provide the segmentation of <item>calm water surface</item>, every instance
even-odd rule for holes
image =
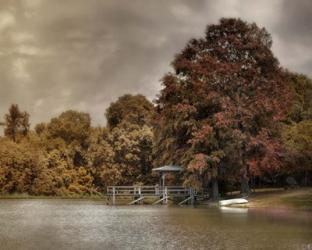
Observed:
[[[231,210],[222,210],[215,208],[199,208],[152,206],[121,206],[117,207],[107,206],[101,201],[71,200],[0,200],[0,249],[113,249],[275,249],[312,249],[312,213],[304,213],[287,212],[282,210],[249,210],[245,209]]]

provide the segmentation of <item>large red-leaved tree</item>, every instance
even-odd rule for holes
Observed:
[[[250,24],[238,19],[222,19],[218,25],[209,25],[203,38],[190,40],[186,46],[175,58],[172,64],[174,72],[166,74],[163,79],[163,88],[157,100],[157,108],[158,114],[155,120],[155,133],[156,139],[155,152],[157,164],[172,163],[184,165],[187,178],[184,183],[195,186],[206,186],[211,182],[214,199],[218,197],[218,179],[230,180],[240,177],[243,192],[248,192],[248,180],[251,175],[259,175],[264,172],[270,173],[279,169],[282,165],[282,148],[279,138],[278,124],[284,117],[286,113],[290,96],[285,80],[284,74],[271,50],[272,41],[270,35],[264,28],[260,28],[254,23]]]

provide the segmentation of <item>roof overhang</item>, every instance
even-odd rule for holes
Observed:
[[[161,172],[180,172],[184,169],[180,166],[172,165],[166,165],[164,166],[152,169],[152,171]]]

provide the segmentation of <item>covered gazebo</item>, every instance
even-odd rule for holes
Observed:
[[[116,197],[121,196],[132,196],[134,200],[128,204],[137,204],[141,202],[145,197],[150,196],[157,198],[157,200],[152,204],[158,204],[160,203],[167,204],[169,198],[174,199],[179,198],[183,200],[179,202],[179,205],[185,204],[185,203],[190,201],[192,205],[194,201],[194,193],[193,189],[189,187],[179,186],[166,186],[165,181],[166,175],[170,173],[176,173],[184,171],[181,166],[173,165],[167,165],[152,169],[152,171],[160,173],[160,185],[150,186],[107,186],[107,195],[112,198],[113,204],[115,204]]]
[[[164,187],[165,187],[165,177],[167,173],[180,172],[182,172],[183,168],[181,166],[173,165],[166,165],[164,166],[152,169],[152,171],[154,171],[160,173],[161,179],[161,186]]]

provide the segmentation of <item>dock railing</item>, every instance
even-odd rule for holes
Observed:
[[[194,189],[181,186],[167,186],[163,187],[156,185],[154,186],[108,186],[107,189],[107,193],[108,197],[112,198],[113,204],[115,204],[116,198],[116,197],[121,196],[132,196],[134,200],[137,199],[141,201],[143,196],[144,197],[151,196],[158,197],[163,200],[164,200],[164,203],[167,203],[169,197],[173,198],[178,197],[185,198],[189,197],[193,197],[195,193],[194,194]]]

